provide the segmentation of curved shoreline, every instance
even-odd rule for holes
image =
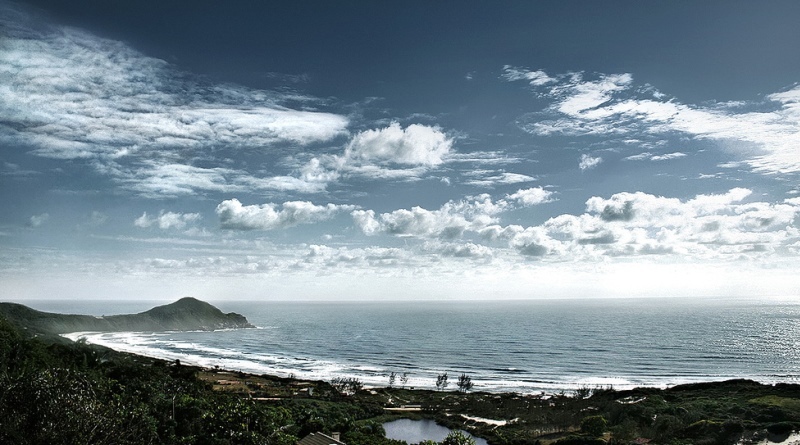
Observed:
[[[131,346],[129,342],[98,340],[104,337],[119,337],[136,338],[167,335],[186,331],[172,332],[79,332],[60,334],[61,337],[76,341],[82,338],[91,343],[120,352],[137,355],[154,359],[170,361],[179,360],[184,364],[207,369],[220,369],[257,375],[268,375],[280,378],[292,378],[301,381],[330,381],[335,378],[356,378],[369,388],[388,388],[388,375],[370,375],[354,373],[328,374],[318,374],[290,369],[266,366],[248,358],[244,353],[233,354],[229,357],[213,357],[139,345]],[[725,382],[731,380],[745,379],[755,381],[766,385],[779,383],[794,384],[794,381],[765,381],[749,376],[724,376],[713,378],[676,379],[671,377],[672,382],[654,383],[632,382],[626,379],[609,377],[594,379],[603,383],[590,384],[583,382],[574,382],[518,381],[503,385],[487,385],[485,381],[475,380],[475,391],[499,394],[505,393],[529,395],[541,395],[572,394],[579,391],[609,389],[622,391],[640,388],[666,389],[682,385]],[[430,377],[417,377],[406,385],[395,383],[395,387],[407,387],[411,389],[435,390],[435,376]],[[457,375],[453,372],[448,390],[456,390]],[[620,380],[626,383],[619,384]]]

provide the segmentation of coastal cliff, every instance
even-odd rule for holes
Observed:
[[[210,304],[191,297],[185,297],[173,303],[153,308],[147,311],[136,314],[116,315],[99,317],[95,316],[51,313],[39,311],[21,304],[11,303],[0,303],[0,314],[12,323],[33,333],[56,334],[85,331],[100,331],[105,332],[126,331],[208,330],[255,327],[243,316],[236,313],[225,313]]]

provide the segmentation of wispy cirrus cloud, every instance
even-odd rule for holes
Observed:
[[[0,49],[0,108],[4,117],[2,129],[4,137],[34,146],[37,155],[61,159],[127,156],[143,150],[202,148],[219,145],[261,147],[283,141],[301,144],[329,140],[345,132],[348,118],[328,113],[294,110],[282,106],[280,94],[227,85],[204,84],[161,60],[146,56],[120,42],[104,39],[76,29],[50,26],[18,30],[8,27],[7,19],[3,22],[5,31]]]
[[[36,228],[42,225],[50,219],[49,213],[43,213],[41,214],[33,215],[28,219],[27,224],[28,227]]]
[[[653,161],[663,161],[681,158],[688,156],[686,153],[681,152],[677,152],[667,153],[659,155],[648,152],[645,152],[625,157],[623,160],[632,161],[642,161],[646,160]]]
[[[510,81],[526,80],[524,72],[537,79],[546,76],[550,81],[539,83],[529,83],[536,95],[552,100],[550,105],[540,112],[524,118],[519,122],[521,129],[536,135],[603,136],[626,136],[679,134],[702,140],[712,140],[744,160],[753,170],[768,174],[800,172],[800,86],[795,86],[788,90],[767,95],[764,100],[745,102],[722,102],[699,105],[680,103],[677,99],[667,97],[649,85],[636,85],[631,74],[603,74],[569,73],[551,77],[542,71],[532,71],[506,65],[504,79]]]
[[[258,90],[227,84],[213,84],[188,74],[161,60],[149,57],[121,42],[105,39],[77,29],[54,25],[20,7],[3,3],[0,22],[0,140],[7,144],[26,147],[37,156],[55,159],[84,161],[102,174],[110,174],[126,188],[148,196],[175,196],[199,190],[231,190],[262,178],[246,170],[214,169],[196,167],[191,159],[217,156],[219,151],[254,150],[266,152],[288,144],[300,146],[328,141],[347,134],[348,118],[338,114],[289,108],[286,103],[299,101],[296,94]],[[259,187],[307,191],[317,189],[300,181],[260,181]],[[302,103],[315,102],[313,98],[303,97]]]
[[[463,182],[466,184],[482,187],[493,187],[499,185],[515,184],[535,181],[537,179],[531,176],[517,173],[507,172],[500,172],[492,170],[475,170],[464,173],[464,175],[473,178]]]

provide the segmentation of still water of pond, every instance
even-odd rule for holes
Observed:
[[[390,422],[384,423],[383,425],[387,438],[404,441],[410,444],[418,443],[424,440],[432,440],[438,442],[442,442],[452,430],[437,424],[431,420],[422,420],[400,419]],[[465,433],[474,439],[477,445],[488,445],[487,441],[481,438],[475,437],[466,432]]]

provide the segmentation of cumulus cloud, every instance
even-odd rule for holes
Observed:
[[[141,216],[134,220],[134,226],[142,228],[147,228],[155,226],[162,230],[175,229],[183,229],[188,225],[200,220],[202,216],[198,213],[179,213],[161,210],[158,216],[149,217],[146,211]]]
[[[470,242],[464,243],[442,242],[427,242],[422,247],[423,251],[446,257],[478,259],[491,259],[494,254],[493,248],[487,246]]]
[[[466,232],[480,233],[488,227],[498,225],[500,214],[521,207],[526,207],[551,202],[553,193],[538,186],[537,188],[521,189],[512,194],[507,195],[505,199],[493,200],[488,193],[470,197],[457,201],[449,201],[436,210],[429,210],[417,206],[410,209],[400,209],[378,215],[372,210],[356,210],[351,214],[357,227],[366,235],[388,234],[398,236],[411,236],[421,238],[455,239],[460,237]]]
[[[523,206],[531,206],[551,202],[553,201],[553,192],[547,190],[541,187],[534,187],[536,188],[522,189],[512,194],[507,195],[508,200],[516,201],[518,203]]]
[[[714,258],[735,259],[780,253],[789,253],[800,240],[797,218],[800,213],[800,198],[790,198],[780,203],[749,202],[753,192],[744,188],[735,188],[721,194],[705,194],[684,200],[638,192],[621,192],[606,198],[597,196],[586,200],[586,213],[558,215],[539,225],[524,226],[518,224],[502,225],[503,213],[518,207],[544,203],[552,200],[552,193],[539,187],[516,192],[496,201],[485,195],[447,203],[437,210],[429,210],[417,207],[379,214],[371,210],[359,210],[351,213],[356,226],[367,235],[383,234],[433,240],[449,240],[446,252],[448,256],[469,256],[478,249],[456,250],[458,240],[489,247],[500,244],[527,258],[551,261],[597,260],[604,257],[651,255],[673,255],[700,260]]]
[[[587,213],[579,216],[563,215],[547,221],[544,226],[555,237],[560,236],[564,243],[586,247],[592,245],[594,252],[609,255],[655,254],[671,253],[705,258],[741,254],[748,251],[775,250],[785,249],[785,243],[797,237],[799,232],[793,224],[800,208],[790,203],[774,204],[759,202],[742,202],[752,194],[749,189],[735,188],[721,195],[700,195],[686,201],[642,193],[618,193],[609,198],[593,197],[586,202]]]
[[[453,139],[444,133],[439,127],[415,124],[403,128],[399,123],[395,122],[386,127],[362,131],[354,135],[344,148],[342,154],[323,155],[313,158],[300,168],[298,177],[269,178],[270,181],[281,180],[298,188],[302,185],[306,191],[322,191],[331,183],[343,178],[357,177],[375,180],[392,180],[413,181],[421,179],[425,173],[442,164],[451,161]],[[487,154],[487,161],[492,155]]]
[[[320,266],[333,270],[338,269],[357,269],[366,267],[374,269],[391,269],[403,266],[414,266],[418,264],[417,258],[408,250],[396,248],[376,247],[359,248],[341,247],[332,247],[324,245],[310,245],[303,261],[296,263],[295,267],[302,270],[307,268],[319,271]]]
[[[443,133],[440,128],[417,124],[410,125],[404,129],[397,122],[393,122],[387,127],[381,129],[367,130],[356,134],[345,149],[344,162],[349,163],[355,163],[400,164],[414,166],[436,166],[444,162],[444,158],[449,154],[452,148],[453,140]]]
[[[603,159],[600,157],[593,157],[587,154],[583,154],[580,159],[579,166],[580,170],[585,171],[593,168],[602,163]]]
[[[548,78],[556,80],[540,84],[530,84],[537,95],[551,99],[551,104],[534,118],[522,120],[521,129],[537,135],[561,134],[575,136],[587,135],[640,136],[679,134],[702,140],[712,140],[735,155],[743,157],[745,162],[757,171],[769,174],[800,172],[800,109],[800,86],[795,86],[789,90],[768,95],[763,102],[716,103],[700,105],[684,104],[670,98],[648,86],[636,86],[630,74],[600,74],[589,76],[583,73],[569,73]],[[650,159],[655,161],[673,159],[680,155],[670,154],[628,158],[632,160]],[[508,81],[524,80],[519,74],[505,77]]]
[[[375,235],[381,233],[399,236],[412,236],[426,238],[435,238],[452,239],[460,237],[467,230],[476,231],[490,224],[496,223],[496,215],[505,210],[507,205],[506,201],[493,202],[489,195],[479,195],[479,196],[458,201],[450,201],[437,210],[429,210],[419,207],[414,207],[410,209],[401,209],[377,215],[373,210],[357,210],[352,213],[355,224],[367,235]]]
[[[330,203],[324,206],[305,201],[289,201],[282,204],[268,203],[260,205],[243,205],[238,199],[230,199],[222,202],[217,206],[216,213],[219,217],[220,225],[223,229],[240,230],[272,230],[288,228],[302,224],[308,224],[323,221],[333,218],[338,212],[355,210],[355,206],[349,205],[336,205]]]

